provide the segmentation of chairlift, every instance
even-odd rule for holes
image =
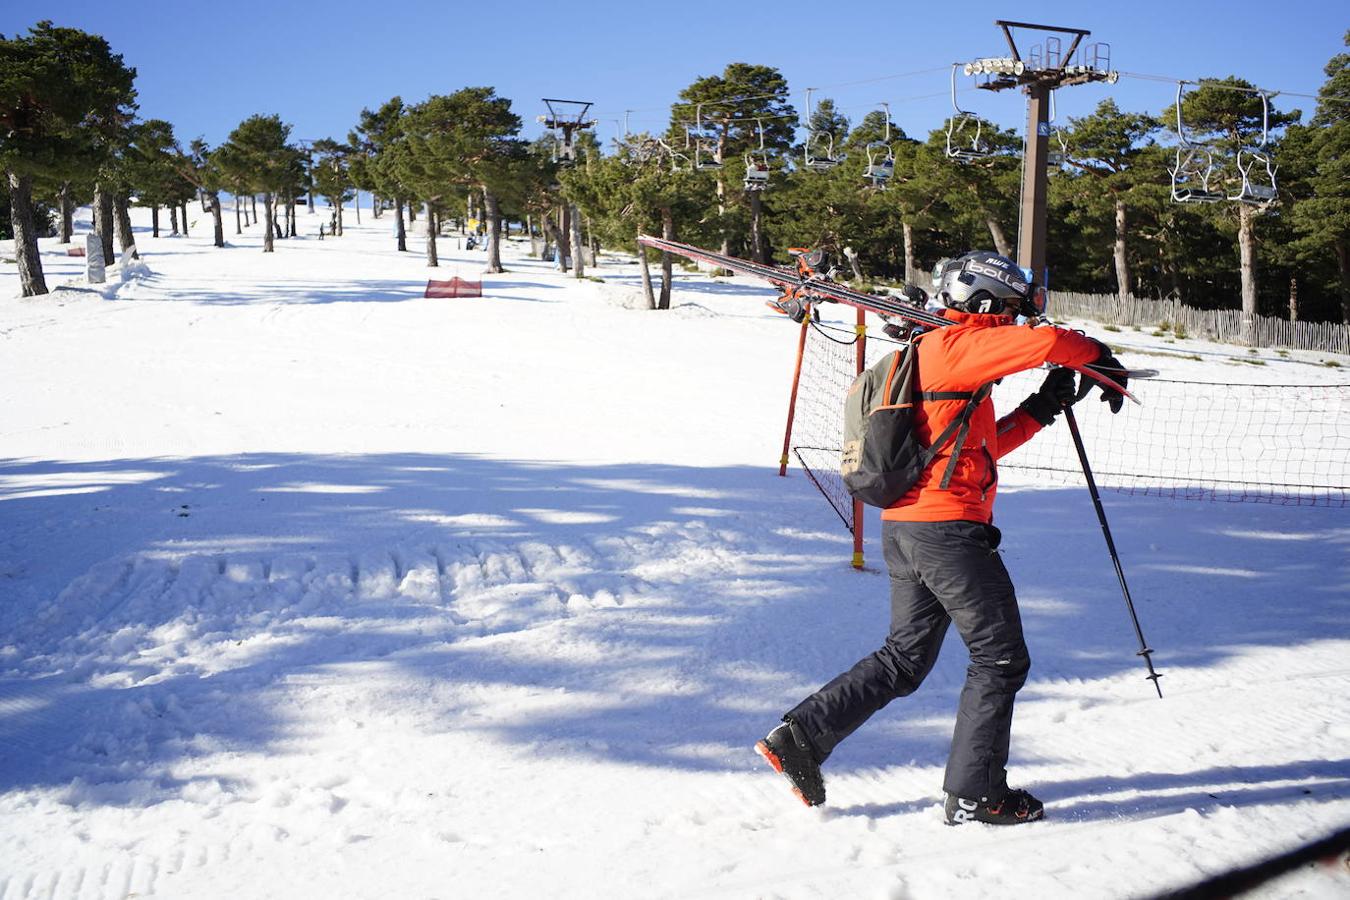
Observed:
[[[1176,99],[1177,132],[1180,143],[1177,149],[1175,166],[1169,169],[1171,176],[1171,199],[1175,202],[1193,202],[1206,203],[1217,202],[1228,198],[1211,184],[1217,170],[1212,150],[1207,146],[1191,141],[1186,134],[1182,113],[1182,104],[1185,81],[1178,81]]]
[[[691,162],[690,157],[686,154],[681,152],[662,139],[658,138],[655,140],[659,146],[660,150],[669,156],[671,163],[671,172],[675,173],[680,171],[684,168],[690,166]]]
[[[720,170],[724,167],[721,155],[719,136],[714,133],[714,129],[707,128],[702,124],[701,112],[702,102],[696,108],[696,129],[694,133],[694,168],[698,170]]]
[[[956,98],[956,77],[958,64],[953,64],[951,70],[951,102],[954,112],[953,116],[948,120],[946,132],[946,156],[959,162],[966,163],[992,156],[992,149],[982,136],[983,124],[979,117],[960,108]]]
[[[832,169],[841,162],[841,157],[836,155],[834,147],[834,134],[827,132],[811,130],[810,125],[813,113],[811,98],[812,88],[806,88],[806,121],[808,132],[804,150],[804,163],[806,168],[812,171],[824,173]]]
[[[1239,149],[1236,160],[1236,165],[1241,177],[1241,185],[1237,194],[1230,195],[1227,199],[1250,204],[1263,204],[1277,199],[1278,194],[1274,167],[1270,155],[1264,151],[1269,138],[1269,95],[1262,90],[1259,94],[1262,102],[1263,122],[1261,138],[1255,147]],[[1252,180],[1255,171],[1256,181]]]
[[[750,151],[745,154],[745,168],[744,187],[746,191],[763,191],[767,186],[769,181],[770,169],[764,141],[764,130],[762,120],[756,118],[759,141],[759,147],[757,151]]]
[[[885,134],[883,140],[870,142],[866,145],[867,162],[863,172],[869,186],[882,190],[894,174],[894,156],[890,141],[890,112],[888,103],[879,103],[885,114]]]

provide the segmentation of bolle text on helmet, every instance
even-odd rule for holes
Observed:
[[[978,262],[970,261],[966,267],[966,271],[985,276],[998,281],[1013,289],[1020,296],[1025,296],[1030,288],[1020,277],[1020,273],[1016,274]]]

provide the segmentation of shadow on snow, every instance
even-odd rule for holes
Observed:
[[[0,670],[0,790],[63,786],[76,801],[150,803],[132,785],[149,781],[157,801],[187,785],[173,775],[175,762],[217,750],[264,751],[313,728],[285,692],[288,680],[370,662],[448,687],[428,715],[437,729],[478,729],[498,741],[630,763],[702,771],[754,768],[749,748],[793,702],[877,646],[886,628],[885,578],[849,569],[849,538],[804,477],[779,480],[767,467],[585,466],[431,454],[341,455],[251,454],[225,457],[127,459],[88,463],[24,460],[0,461]],[[1344,532],[1318,511],[1108,497],[1114,531],[1159,668],[1213,666],[1245,646],[1290,646],[1345,634]],[[1034,665],[1024,700],[1053,702],[1056,684],[1143,673],[1091,506],[1080,489],[1010,491],[999,503],[1005,556],[1019,588]],[[880,714],[835,753],[831,770],[909,764],[942,767],[965,664],[960,646],[948,646],[927,684]],[[1312,772],[1346,787],[1350,766],[1339,760],[1253,768],[1250,788],[1220,792],[1228,804],[1293,798],[1296,789],[1260,785]],[[1218,770],[1053,784],[1046,799],[1066,799],[1127,788],[1146,792],[1204,786]],[[602,703],[554,704],[528,712],[488,701],[483,687],[605,697]],[[1145,806],[1160,815],[1207,793],[1161,793]],[[1088,800],[1065,808],[1074,819],[1107,816],[1111,805]],[[1259,536],[1281,530],[1305,534],[1300,544],[1271,542]],[[907,811],[905,804],[840,811],[867,816]],[[1299,616],[1276,596],[1281,588],[1298,591]],[[433,586],[407,587],[420,564]]]

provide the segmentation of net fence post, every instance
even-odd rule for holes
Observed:
[[[853,498],[852,503],[852,522],[853,546],[852,567],[861,570],[864,565],[863,553],[864,519],[863,503]],[[866,345],[865,310],[857,307],[855,331],[857,336],[855,375],[863,372],[866,366]]]
[[[807,305],[806,314],[802,320],[794,369],[791,386],[784,441],[780,461],[779,477],[785,477],[788,465],[793,423],[795,412],[806,341],[811,319],[811,309]]]

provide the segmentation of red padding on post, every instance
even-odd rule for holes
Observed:
[[[83,257],[87,255],[84,247],[71,247],[66,250],[67,256],[74,257]]]
[[[446,281],[429,280],[424,294],[425,298],[449,298],[482,297],[482,281],[470,281],[456,277]]]

